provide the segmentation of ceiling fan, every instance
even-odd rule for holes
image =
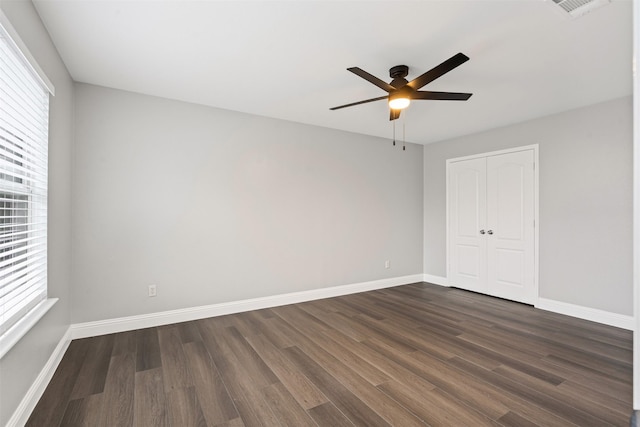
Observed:
[[[404,65],[393,66],[389,71],[392,80],[389,84],[382,80],[357,67],[346,68],[347,70],[355,74],[386,91],[388,95],[365,100],[330,108],[330,110],[335,110],[371,102],[380,100],[388,99],[390,110],[390,120],[398,119],[402,110],[408,106],[412,100],[451,100],[466,101],[471,97],[471,93],[420,91],[422,87],[445,74],[469,60],[466,55],[459,53],[409,82],[405,78],[408,74],[408,66]]]

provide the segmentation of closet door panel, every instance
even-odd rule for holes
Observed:
[[[450,215],[449,219],[450,251],[449,258],[451,262],[449,271],[452,285],[477,292],[486,292],[487,269],[486,250],[486,241],[480,232],[484,227],[486,220],[486,160],[482,158],[451,163],[449,170],[449,184],[448,191]]]
[[[487,157],[487,233],[488,293],[499,297],[532,304],[535,298],[534,277],[534,152],[529,150]]]

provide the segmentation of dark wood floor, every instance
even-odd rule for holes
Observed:
[[[380,426],[536,426],[626,426],[632,410],[632,332],[538,310],[531,307],[458,290],[419,283],[389,289],[233,315],[73,341],[29,421],[28,426],[180,426]]]

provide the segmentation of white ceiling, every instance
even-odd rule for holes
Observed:
[[[388,68],[401,64],[409,65],[409,81],[460,51],[471,59],[423,89],[474,93],[469,101],[414,101],[404,115],[407,141],[430,143],[632,94],[632,1],[619,0],[572,20],[550,0],[294,1],[158,1],[35,0],[36,7],[74,80],[88,83],[287,120],[389,138],[392,132],[385,100],[330,112],[330,107],[386,94],[380,89],[345,70],[355,65],[389,82]]]

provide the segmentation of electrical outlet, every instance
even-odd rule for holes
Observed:
[[[386,260],[385,263],[385,269],[389,269],[390,267],[390,260]]]
[[[155,297],[157,294],[157,290],[156,285],[149,285],[148,288],[148,296],[151,297]]]

